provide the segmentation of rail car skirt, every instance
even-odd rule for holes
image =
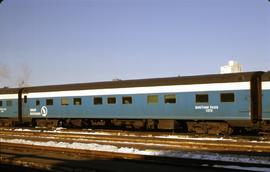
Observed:
[[[174,120],[158,120],[158,129],[162,129],[169,130],[175,129],[176,125],[176,121]]]
[[[36,125],[39,127],[44,127],[53,128],[58,126],[58,121],[60,120],[54,119],[36,119]]]
[[[264,132],[270,133],[270,120],[266,120],[268,121],[263,121],[261,127],[261,131]]]
[[[200,121],[202,122],[193,121],[189,121],[191,122],[187,122],[188,131],[191,132],[193,132],[199,134],[212,134],[216,135],[221,134],[229,135],[232,134],[233,130],[229,124],[225,122],[206,122]]]
[[[18,120],[6,119],[0,119],[0,127],[10,127],[15,126],[16,123],[18,123]]]

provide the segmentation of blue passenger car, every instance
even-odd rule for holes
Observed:
[[[22,92],[23,103],[22,104],[22,116],[27,116],[42,124],[46,125],[50,118],[54,123],[54,125],[58,125],[58,123],[82,125],[83,124],[98,125],[122,126],[126,126],[138,128],[144,127],[148,128],[171,129],[176,129],[185,126],[191,131],[196,130],[195,132],[230,132],[232,127],[251,127],[260,120],[259,117],[260,109],[252,103],[256,101],[260,102],[260,94],[255,91],[259,88],[261,72],[250,72],[248,73],[227,74],[219,75],[208,75],[185,77],[181,77],[150,79],[105,82],[51,86],[34,87],[24,88]],[[207,131],[204,131],[206,127]]]
[[[29,121],[33,125],[49,127],[63,126],[110,127],[140,128],[149,129],[175,129],[188,130],[189,132],[219,134],[222,133],[229,134],[235,129],[258,130],[262,124],[268,125],[270,118],[270,72],[266,73],[260,72],[247,72],[244,73],[208,75],[164,78],[101,82],[93,83],[73,84],[50,86],[29,87],[14,89],[0,89],[0,127],[5,119],[17,118],[19,122]]]
[[[11,118],[9,117],[17,118],[18,110],[18,90],[16,89],[2,88],[4,89],[0,89],[0,117],[3,118]]]
[[[0,119],[3,119],[1,120],[0,121],[0,126],[9,126],[16,121],[17,121],[18,117],[18,89],[17,89],[4,88],[0,89]],[[4,119],[13,119],[11,120],[2,120]]]

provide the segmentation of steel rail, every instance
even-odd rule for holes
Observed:
[[[150,137],[133,136],[99,135],[92,134],[90,135],[85,134],[63,133],[49,133],[45,132],[39,133],[40,132],[20,131],[0,131],[0,137],[7,139],[21,139],[46,142],[47,141],[71,142],[90,143],[108,144],[120,146],[124,146],[141,148],[143,147],[148,149],[153,148],[172,150],[197,150],[218,151],[222,152],[226,151],[235,152],[240,152],[259,153],[261,152],[266,153],[270,153],[270,143],[261,141],[257,142],[248,141],[240,140],[203,140],[181,139],[160,138]]]

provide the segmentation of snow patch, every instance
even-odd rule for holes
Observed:
[[[149,149],[145,150],[140,150],[135,148],[129,147],[119,147],[112,145],[104,145],[93,143],[83,143],[75,142],[71,143],[65,142],[57,142],[53,141],[43,142],[38,142],[22,139],[6,139],[0,138],[0,142],[13,143],[25,144],[43,146],[57,147],[77,149],[112,152],[125,153],[129,153],[143,155],[161,156],[166,157],[188,158],[195,159],[206,160],[210,160],[230,162],[235,162],[255,164],[266,164],[270,165],[270,157],[264,157],[241,155],[220,154],[216,153],[202,152],[194,152],[178,151],[156,150]],[[270,167],[269,170],[270,172]]]
[[[239,166],[227,165],[213,165],[213,167],[220,168],[232,169],[237,170],[253,171],[260,172],[269,172],[270,170],[270,168],[256,167],[243,167]]]
[[[233,139],[226,139],[222,137],[218,138],[205,137],[201,137],[195,138],[197,137],[182,136],[173,135],[169,135],[167,136],[153,136],[156,138],[175,139],[182,139],[197,140],[202,140],[217,141],[223,140],[228,141],[236,141]]]
[[[14,129],[14,131],[24,131],[35,132],[35,130],[25,129],[19,128],[21,129]]]

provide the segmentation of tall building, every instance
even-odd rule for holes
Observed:
[[[220,72],[221,74],[230,73],[235,73],[242,72],[242,65],[235,61],[231,60],[228,62],[228,65],[221,66],[220,68]]]

